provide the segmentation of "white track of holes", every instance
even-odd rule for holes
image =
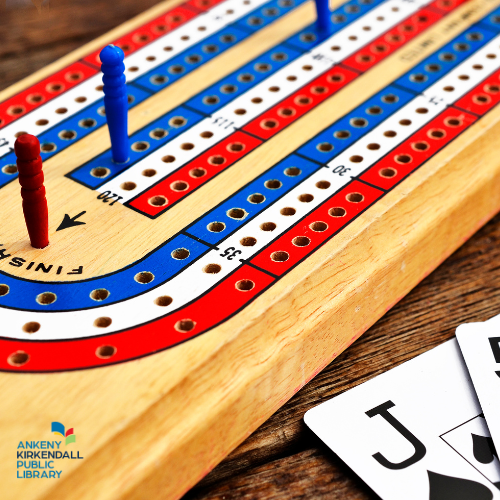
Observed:
[[[173,31],[164,35],[147,45],[139,49],[125,58],[126,76],[128,82],[133,81],[148,72],[171,59],[175,56],[212,35],[226,26],[233,23],[269,0],[226,0],[210,10],[190,20]],[[16,134],[22,131],[35,135],[39,135],[103,97],[102,88],[102,74],[100,72],[44,104],[0,130],[0,136],[7,140],[10,144],[0,147],[0,157],[10,152],[9,146],[15,142]]]
[[[122,197],[119,203],[125,203],[198,156],[219,141],[233,133],[236,128],[241,128],[265,111],[292,94],[328,70],[340,61],[354,53],[420,9],[422,4],[388,0],[329,38],[317,47],[282,68],[225,106],[213,116],[205,119],[194,127],[189,129],[99,188],[99,192],[109,191]],[[210,140],[200,138],[200,132],[207,132],[214,135]],[[146,178],[141,172],[154,169],[157,174]],[[185,144],[194,145],[192,149],[184,151]],[[161,158],[168,158],[169,163],[165,164]]]
[[[358,175],[371,166],[385,154],[403,142],[447,107],[444,102],[433,102],[421,94],[407,104],[333,160],[325,167],[321,168],[231,235],[220,242],[217,249],[212,249],[171,280],[155,289],[122,302],[94,309],[70,312],[29,312],[7,309],[2,309],[2,324],[8,325],[9,331],[1,334],[13,338],[24,339],[32,338],[21,329],[27,321],[37,321],[41,326],[36,339],[50,340],[87,337],[129,328],[157,318],[180,308],[199,297],[221,281],[242,264],[239,259],[250,259],[264,247],[278,238],[301,218],[312,212],[324,201],[348,183],[352,176]],[[241,251],[235,260],[227,260],[220,255],[229,246]],[[347,165],[351,168],[348,176],[340,176],[329,170],[340,164]],[[479,55],[479,51],[457,67],[457,74],[466,74],[474,57]],[[110,317],[112,324],[104,329],[93,325],[98,317]],[[156,305],[155,299],[166,295],[173,299],[171,305],[164,307]],[[214,274],[203,272],[208,263],[220,266],[220,271]],[[273,231],[262,231],[261,224],[270,222],[276,225]],[[363,163],[354,163],[349,160],[354,155],[364,156]],[[463,92],[470,91],[475,85],[474,79],[468,79],[469,85]],[[259,192],[265,196],[269,189],[264,182]],[[243,245],[244,238],[254,238],[253,245]],[[377,144],[381,147],[377,150],[368,149],[367,144]],[[500,61],[497,57],[496,67],[491,67],[491,72],[499,68]],[[445,75],[436,85],[442,85],[449,75]],[[387,137],[386,131],[396,132],[393,137]],[[319,181],[327,181],[331,184],[325,188],[324,182],[318,185]],[[70,333],[67,328],[68,323],[73,325]],[[28,303],[36,298],[25,297]],[[289,237],[301,236],[298,232]],[[303,198],[304,194],[313,196]],[[49,283],[46,291],[50,291]]]

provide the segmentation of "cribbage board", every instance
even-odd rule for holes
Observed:
[[[3,499],[109,499],[178,498],[500,209],[500,31],[500,0],[353,0],[333,5],[333,30],[327,34],[316,31],[314,4],[297,0],[191,0],[186,3],[165,2],[0,94],[0,197],[2,204],[0,256],[0,385],[2,392],[0,466]],[[23,219],[13,146],[16,136],[27,131],[41,141],[49,209],[50,246],[40,251],[30,247]],[[109,42],[124,49],[129,101],[130,159],[122,165],[111,160],[98,53]],[[61,476],[50,480],[20,478],[15,456],[20,441],[53,440],[50,425],[55,421],[73,429],[76,440],[60,446],[83,457],[60,464]]]

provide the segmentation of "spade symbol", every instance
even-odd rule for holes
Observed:
[[[479,462],[483,464],[488,464],[493,461],[495,456],[498,457],[493,441],[491,437],[482,436],[474,434],[471,434],[473,443],[473,452],[475,459]]]
[[[427,470],[429,479],[429,500],[491,500],[494,496],[487,487],[480,483],[473,481],[439,474]]]

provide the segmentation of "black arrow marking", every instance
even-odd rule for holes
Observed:
[[[67,214],[66,213],[62,222],[56,231],[56,232],[70,227],[87,224],[84,222],[75,220],[87,212],[85,210],[72,218]]]

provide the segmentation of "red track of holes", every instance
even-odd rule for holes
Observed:
[[[142,47],[171,31],[199,14],[199,12],[192,10],[181,5],[149,22],[132,32],[127,34],[112,43],[122,49],[127,57],[128,56]],[[85,57],[84,61],[95,66],[100,69],[101,63],[99,57],[100,49]]]
[[[0,370],[15,371],[58,371],[100,366],[132,359],[162,350],[189,339],[225,320],[245,305],[273,281],[271,276],[244,264],[233,274],[221,282],[209,292],[194,302],[168,316],[129,330],[100,337],[82,339],[70,341],[50,342],[50,346],[45,342],[16,341],[2,340],[0,344]],[[19,352],[28,354],[29,358],[25,364],[14,366],[8,362],[12,355]],[[239,282],[243,289],[252,288],[246,291],[235,288]],[[23,356],[18,354],[18,359]]]
[[[460,108],[478,115],[482,116],[500,102],[500,69],[486,79],[479,85],[456,102],[455,105]]]
[[[20,117],[52,99],[97,73],[100,68],[100,63],[98,57],[99,50],[83,59],[72,64],[60,71],[50,76],[10,98],[0,104],[0,128],[2,128]],[[126,55],[130,54],[150,42],[186,22],[200,13],[219,3],[224,0],[192,0],[175,8],[143,26],[112,43],[127,48]],[[93,68],[81,61],[92,64]],[[72,76],[78,75],[79,79]]]
[[[293,122],[345,86],[358,76],[355,72],[341,67],[334,67],[299,90],[246,125],[243,129],[246,131],[264,139],[268,139]]]
[[[304,218],[298,225],[294,226],[252,259],[251,263],[276,275],[282,275],[302,259],[315,250],[337,231],[349,223],[352,219],[382,196],[383,192],[357,181],[353,181]],[[332,173],[325,170],[325,179]]]
[[[410,138],[397,147],[393,151],[364,173],[360,178],[376,186],[386,189],[390,189],[427,160],[478,119],[474,116],[453,108],[449,108],[435,118]]]
[[[447,13],[451,12],[451,11],[470,0],[436,0],[436,1],[430,4],[429,7]]]
[[[28,112],[59,95],[97,73],[97,70],[79,61],[71,65],[15,95],[0,104],[0,128],[14,121]]]
[[[410,40],[418,35],[441,19],[445,14],[424,8],[401,23],[359,51],[342,62],[347,66],[354,68],[361,72],[366,71],[391,54],[400,48]]]
[[[242,132],[237,131],[199,156],[195,159],[174,172],[130,202],[129,205],[146,214],[154,217],[176,202],[240,159],[261,144],[261,141]],[[155,206],[150,203],[163,203],[159,206]]]

